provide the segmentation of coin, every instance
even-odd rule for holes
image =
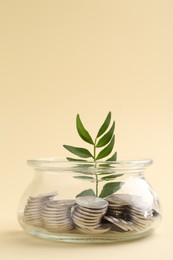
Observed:
[[[37,196],[30,196],[27,201],[27,203],[25,206],[24,210],[24,214],[23,219],[25,223],[35,226],[38,226],[42,227],[43,225],[42,213],[43,209],[47,202],[51,200],[56,194],[57,196],[57,192],[53,192],[51,193],[41,194]]]
[[[68,232],[68,231],[73,229],[74,228],[74,224],[72,219],[71,212],[72,208],[75,204],[75,200],[54,200],[47,202],[43,210],[42,216],[44,225],[47,230],[49,231],[56,232]]]
[[[37,200],[44,199],[42,200],[49,198],[50,197],[54,197],[59,194],[57,193],[59,192],[55,191],[53,192],[52,192],[44,194],[40,194],[36,196],[30,196],[29,199],[33,200]]]
[[[91,229],[77,227],[77,231],[78,229],[81,233],[90,234],[101,234],[106,233],[111,229],[109,228],[97,228],[93,229],[89,228]]]
[[[102,209],[96,208],[94,209],[93,207],[93,209],[85,207],[80,206],[80,207],[81,208],[77,207],[84,212],[86,212],[83,214],[88,214],[86,213],[93,214],[100,214],[98,213],[102,214],[105,214],[106,210],[107,212],[107,207]]]
[[[75,205],[75,200],[53,200],[51,201],[47,204],[48,209],[49,208],[53,208],[54,210],[57,205],[58,210],[59,208],[61,209],[70,207],[70,208]]]
[[[99,198],[91,196],[88,196],[84,197],[80,197],[76,199],[76,202],[77,206],[75,206],[72,215],[73,220],[76,226],[76,228],[79,232],[91,234],[99,234],[107,232],[110,228],[104,229],[102,226],[102,219],[106,212],[107,211],[108,203],[106,200]]]
[[[85,207],[91,209],[99,209],[106,208],[108,206],[108,202],[105,200],[97,197],[91,196],[87,196],[83,197],[79,197],[76,199],[76,203],[80,206]]]
[[[148,227],[148,225],[152,224],[153,212],[151,205],[150,204],[145,202],[141,196],[125,194],[114,194],[106,198],[108,202],[109,203],[107,212],[103,219],[105,219],[110,222],[114,225],[120,228],[126,232],[138,232],[143,230]]]

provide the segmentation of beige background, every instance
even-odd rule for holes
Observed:
[[[1,232],[0,253],[1,259],[97,259],[165,259],[173,259],[173,227],[172,190],[173,174],[172,170],[173,146],[173,47],[173,0],[147,0],[143,1],[133,0],[89,0],[85,1],[81,0],[29,0],[0,0],[0,142],[1,173],[0,188],[0,220]],[[28,158],[51,156],[65,157],[67,153],[61,145],[65,144],[78,145],[82,144],[76,132],[75,125],[75,117],[78,112],[89,130],[93,136],[109,111],[111,111],[116,122],[116,145],[119,159],[132,158],[152,158],[155,164],[146,170],[146,176],[159,195],[162,203],[163,217],[162,224],[151,237],[131,243],[102,245],[80,245],[62,244],[44,241],[30,237],[22,231],[16,220],[16,208],[21,195],[33,176],[33,171],[25,164]]]

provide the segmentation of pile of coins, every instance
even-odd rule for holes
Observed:
[[[102,219],[106,212],[107,211],[108,203],[106,200],[92,196],[88,196],[84,197],[80,197],[76,199],[76,206],[74,209],[72,217],[78,231],[85,233],[101,234],[102,233],[108,232],[110,228],[104,228],[102,225]]]
[[[48,231],[55,232],[67,232],[73,229],[75,227],[74,226],[71,214],[72,209],[75,204],[75,200],[51,200],[53,201],[49,201],[43,209],[42,215],[44,226]]]
[[[153,221],[153,210],[151,206],[145,202],[143,202],[140,196],[131,195],[125,194],[114,194],[106,198],[109,204],[107,213],[103,218],[110,222],[114,225],[111,229],[112,230],[121,232],[134,231],[141,231],[147,228]]]
[[[93,196],[89,196],[79,197],[74,200],[69,199],[63,200],[55,200],[57,192],[36,196],[30,196],[25,207],[23,219],[26,224],[37,227],[43,228],[50,232],[64,233],[74,230],[78,232],[88,234],[101,234],[109,231],[122,233],[127,232],[140,232],[147,229],[159,215],[157,209],[153,209],[152,203],[147,203],[143,201],[141,196],[125,194],[113,194],[103,199]]]
[[[24,222],[28,224],[33,226],[42,227],[43,225],[42,211],[44,206],[50,201],[57,195],[57,192],[52,192],[52,193],[41,195],[35,196],[31,196],[29,197],[26,205],[24,211],[24,219],[23,217]]]

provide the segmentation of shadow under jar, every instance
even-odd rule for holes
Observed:
[[[158,197],[146,180],[143,175],[145,168],[151,164],[152,160],[131,160],[111,162],[106,161],[94,162],[77,162],[62,161],[55,158],[42,158],[44,159],[28,160],[28,164],[33,167],[35,171],[35,175],[32,181],[24,193],[19,204],[18,211],[18,220],[23,229],[28,233],[34,236],[55,241],[92,243],[125,241],[143,237],[152,233],[160,219],[160,209]]]

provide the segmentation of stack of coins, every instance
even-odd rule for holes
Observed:
[[[106,200],[92,196],[86,196],[84,197],[80,197],[76,199],[76,203],[77,205],[74,210],[73,213],[72,217],[78,231],[85,233],[99,234],[107,232],[110,228],[104,228],[101,223],[102,219],[106,212],[107,211],[108,203]]]
[[[44,208],[42,213],[43,223],[44,221],[44,226],[47,230],[51,232],[55,232],[59,233],[60,232],[64,232],[62,233],[72,230],[74,227],[74,225],[71,214],[72,209],[75,204],[75,200],[52,200],[54,201],[49,201]]]
[[[153,211],[152,207],[148,203],[144,202],[140,196],[131,195],[125,194],[114,194],[106,198],[109,203],[108,210],[106,216],[104,216],[104,219],[114,224],[112,230],[123,232],[128,231],[141,231],[149,227],[150,225],[153,221]]]
[[[31,196],[29,197],[26,205],[24,210],[24,214],[23,221],[27,224],[34,226],[41,227],[43,226],[42,212],[43,208],[46,204],[47,202],[52,200],[57,194],[57,192],[52,192],[52,193],[37,195],[39,196]]]

